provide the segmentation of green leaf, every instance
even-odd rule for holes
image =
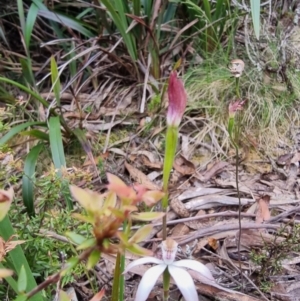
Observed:
[[[32,130],[20,132],[20,135],[27,136],[35,137],[36,138],[42,140],[49,141],[49,135],[42,131],[35,129]]]
[[[146,225],[137,230],[135,234],[130,238],[129,242],[132,243],[138,243],[144,240],[151,232],[153,228],[153,226],[151,225]]]
[[[67,260],[66,268],[59,274],[62,276],[64,276],[74,268],[76,267],[79,262],[78,258],[74,257],[73,257]]]
[[[71,301],[71,299],[66,292],[65,292],[61,290],[59,292],[59,296],[58,301]]]
[[[82,243],[75,249],[79,250],[83,250],[91,247],[96,245],[96,242],[95,238],[90,238],[86,240]]]
[[[131,215],[132,219],[134,220],[147,221],[151,221],[156,219],[160,219],[166,214],[162,212],[142,212],[140,213],[135,213]]]
[[[260,31],[260,8],[261,0],[250,0],[251,9],[252,19],[254,30],[256,37],[259,41]]]
[[[86,242],[86,238],[83,236],[74,232],[67,231],[65,234],[68,238],[70,238],[71,241],[78,245],[82,244],[85,240]]]
[[[35,146],[34,146],[26,157],[24,165],[24,174],[22,180],[22,191],[23,201],[29,216],[33,216],[35,215],[34,206],[34,186],[33,184],[36,165],[39,155],[44,146],[43,144],[39,144]]]
[[[148,250],[136,244],[134,244],[132,245],[127,247],[126,249],[133,254],[140,256],[149,256],[151,255],[151,251]]]
[[[18,290],[17,283],[15,279],[13,277],[9,276],[10,277],[5,277],[4,281],[5,280],[17,295],[19,293]],[[0,269],[5,269],[5,267],[0,261]]]
[[[25,29],[25,17],[23,4],[23,0],[17,0],[17,4],[19,17],[21,27],[23,35],[24,35]]]
[[[27,83],[31,86],[34,86],[35,84],[35,78],[32,71],[32,66],[31,59],[29,58],[20,58],[20,61],[22,69],[22,74]]]
[[[68,17],[56,12],[54,13],[50,11],[46,8],[47,9],[39,9],[38,14],[43,17],[53,21],[57,22],[66,27],[69,27],[81,33],[87,37],[91,38],[94,37],[94,34],[83,26],[82,26],[80,21],[78,20],[74,20],[69,17]]]
[[[49,103],[37,93],[34,91],[33,91],[25,86],[17,82],[4,77],[0,77],[0,82],[4,82],[14,86],[24,91],[32,96],[36,99],[47,108],[49,107]]]
[[[54,93],[56,100],[57,103],[60,108],[60,93],[61,89],[60,82],[57,65],[54,57],[52,55],[51,57],[51,77],[52,85]]]
[[[115,268],[113,281],[112,292],[111,301],[119,301],[119,285],[121,273],[120,265],[121,255],[122,254],[118,253],[117,256],[115,264]]]
[[[29,291],[35,288],[37,285],[34,278],[27,261],[25,256],[20,245],[18,245],[12,250],[8,253],[8,258],[11,262],[13,266],[15,271],[19,272],[20,268],[20,267],[24,266],[26,273],[27,284],[26,291]],[[7,215],[0,223],[0,235],[4,240],[8,240],[11,236],[15,234],[9,219]],[[40,301],[44,300],[43,295],[42,297],[42,292],[38,292],[38,293],[30,298],[30,301]]]
[[[101,254],[102,253],[98,250],[93,250],[89,256],[88,258],[87,265],[87,269],[89,270],[93,268],[98,262],[100,258]]]
[[[137,59],[137,50],[135,41],[132,34],[133,33],[127,32],[128,26],[126,15],[125,5],[124,4],[122,0],[117,0],[113,2],[110,0],[98,0],[98,1],[103,3],[107,10],[110,14],[113,21],[120,32],[121,35],[127,47],[129,53],[131,57],[134,61]]]
[[[13,301],[24,301],[28,300],[28,297],[25,295],[20,295]],[[31,298],[30,300],[32,300]]]
[[[27,283],[27,277],[26,272],[24,266],[25,265],[22,265],[20,271],[18,275],[18,283],[17,281],[18,287],[18,291],[20,292],[24,292],[26,291]]]
[[[33,3],[32,3],[28,11],[25,27],[24,38],[27,49],[28,53],[29,52],[31,36],[35,22],[37,17],[38,11],[38,7]]]
[[[42,122],[27,122],[16,126],[9,130],[9,132],[3,136],[0,140],[0,146],[4,145],[5,144],[12,138],[19,133],[24,129],[31,126],[35,125],[46,126],[46,123]]]
[[[66,164],[64,152],[62,140],[62,137],[60,128],[61,126],[59,117],[51,117],[49,120],[49,131],[50,145],[52,156],[53,161],[56,169],[61,170],[62,167],[66,167]]]

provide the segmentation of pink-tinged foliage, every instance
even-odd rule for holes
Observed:
[[[229,115],[230,117],[234,117],[234,116],[237,111],[241,111],[242,110],[244,105],[246,102],[246,100],[241,100],[239,99],[235,101],[230,103],[229,106]]]
[[[176,71],[172,71],[169,78],[168,95],[169,103],[167,115],[167,125],[169,126],[173,126],[178,127],[180,123],[186,107],[187,101],[187,95],[182,81],[177,77],[177,73]]]

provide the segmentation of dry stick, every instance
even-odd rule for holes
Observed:
[[[180,244],[184,244],[201,237],[214,235],[216,233],[224,232],[234,230],[238,230],[240,225],[238,224],[240,223],[235,223],[231,224],[216,226],[215,225],[207,228],[197,230],[197,231],[189,235],[187,235],[180,240],[178,240],[179,245]],[[263,224],[245,223],[241,223],[241,229],[260,229],[267,228],[276,230],[281,227],[280,226],[279,224]]]

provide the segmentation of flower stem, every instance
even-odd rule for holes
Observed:
[[[162,200],[162,208],[164,212],[167,212],[168,202],[168,187],[169,183],[170,175],[172,169],[175,156],[178,138],[178,127],[170,126],[168,126],[167,129],[166,138],[165,155],[163,171],[163,191],[165,194]],[[165,240],[167,235],[166,214],[163,218],[163,239]]]
[[[240,98],[239,85],[239,79],[241,78],[237,77],[236,78],[236,82],[235,80],[236,84],[236,94],[237,98]]]
[[[163,274],[163,301],[168,301],[169,299],[169,294],[170,278],[170,274],[168,270],[169,269],[166,269]]]

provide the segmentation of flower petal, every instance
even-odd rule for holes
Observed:
[[[136,301],[146,301],[157,280],[162,273],[163,273],[167,266],[166,264],[160,264],[158,265],[153,267],[147,270],[143,276],[139,284],[136,295],[135,300]]]
[[[178,243],[171,238],[167,238],[166,240],[161,243],[162,256],[163,260],[166,264],[170,264],[174,262],[176,255],[178,247]]]
[[[174,262],[172,265],[178,267],[183,267],[191,269],[198,272],[199,273],[207,278],[212,281],[215,281],[209,269],[203,264],[195,260],[189,260],[185,259],[187,260],[182,260]]]
[[[184,269],[173,265],[169,265],[168,268],[170,274],[174,280],[177,286],[181,292],[185,300],[186,301],[197,301],[199,300],[195,285],[192,278],[188,272]]]
[[[182,81],[181,80],[177,78],[177,73],[176,71],[172,71],[170,75],[169,81],[168,92],[169,103],[167,115],[167,125],[169,126],[173,126],[178,127],[180,123],[186,107],[187,99],[187,95]]]
[[[148,263],[161,264],[165,263],[163,261],[157,258],[153,257],[142,257],[144,258],[140,258],[136,260],[135,260],[128,265],[124,271],[123,274],[127,273],[129,270],[136,266],[145,264]]]

